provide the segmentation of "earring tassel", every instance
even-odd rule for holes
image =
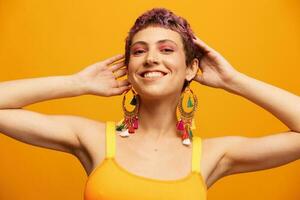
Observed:
[[[185,145],[190,145],[191,144],[189,134],[189,124],[186,124],[183,131],[182,138],[183,139],[182,143]]]
[[[187,103],[187,107],[189,108],[192,108],[194,106],[192,102],[190,95]]]
[[[182,139],[185,139],[189,137],[189,136],[186,130],[184,130],[182,135]]]
[[[118,134],[123,137],[128,137],[129,135],[127,128],[126,130],[121,132],[121,133]]]
[[[186,130],[184,130],[182,137],[183,141],[181,142],[185,145],[190,145],[191,143],[189,137],[189,136]]]
[[[117,123],[116,130],[118,131],[122,131],[125,127],[125,120],[123,119]]]
[[[134,118],[133,127],[136,129],[138,129],[138,118],[136,118],[138,117]]]
[[[126,121],[127,120],[123,119],[117,123],[116,129],[117,131],[121,131],[121,132],[117,134],[123,137],[128,137],[129,135],[127,128]]]
[[[182,143],[185,145],[190,145],[191,143],[190,139],[189,138],[185,138],[187,139],[184,139]]]
[[[183,131],[184,129],[184,122],[181,120],[177,122],[177,130],[179,131]]]
[[[193,138],[193,133],[191,129],[189,129],[189,137],[192,138]]]
[[[130,133],[135,133],[135,130],[133,126],[129,126],[128,131]]]

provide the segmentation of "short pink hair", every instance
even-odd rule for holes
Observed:
[[[154,8],[145,12],[136,19],[135,24],[131,28],[126,38],[125,51],[125,65],[128,66],[130,55],[130,50],[133,36],[139,31],[144,29],[150,26],[157,26],[172,30],[178,32],[181,36],[182,41],[183,43],[186,60],[186,64],[187,66],[191,64],[193,59],[196,58],[200,61],[203,55],[203,50],[198,47],[193,41],[192,39],[195,39],[194,34],[187,20],[175,14],[171,11],[167,9],[163,8]],[[186,81],[184,85],[183,89],[187,86],[188,82]]]

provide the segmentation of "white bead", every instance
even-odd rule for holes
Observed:
[[[129,135],[128,129],[126,129],[126,130],[119,133],[117,134],[123,137],[128,137]]]
[[[191,143],[189,138],[185,138],[187,139],[184,139],[182,143],[185,145],[190,145]]]

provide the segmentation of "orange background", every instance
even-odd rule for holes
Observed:
[[[54,0],[43,1],[37,0],[0,0],[0,81],[47,76],[72,74],[95,62],[120,53],[124,53],[125,37],[137,17],[145,11],[154,7],[165,7],[188,20],[197,36],[222,54],[237,70],[255,78],[285,89],[299,95],[300,91],[299,71],[300,33],[300,3],[296,0],[263,0],[243,1],[236,0],[220,1],[135,1],[101,1],[97,0],[76,1],[66,0],[62,1]],[[46,200],[82,199],[84,186],[87,177],[79,161],[74,157],[62,152],[46,149],[25,144],[0,134],[0,199],[25,200],[41,199]],[[193,83],[192,88],[199,98],[199,107],[196,117],[198,132],[203,138],[229,135],[261,136],[288,130],[287,127],[265,110],[245,99],[222,90]],[[300,183],[300,161],[277,168],[225,177],[214,184],[208,191],[208,200],[226,199],[261,200],[269,199],[276,200],[288,199],[293,200],[300,199],[299,187]],[[122,116],[121,101],[123,96],[103,97],[84,95],[85,96],[52,100],[26,106],[26,109],[38,112],[52,114],[76,114],[98,120],[119,120]]]

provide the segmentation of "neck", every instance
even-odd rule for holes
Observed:
[[[150,141],[156,142],[177,138],[179,137],[177,133],[176,124],[177,123],[176,110],[178,102],[180,96],[171,97],[160,99],[144,99],[140,98],[140,104],[138,116],[139,120],[138,135],[143,139],[152,140]]]

